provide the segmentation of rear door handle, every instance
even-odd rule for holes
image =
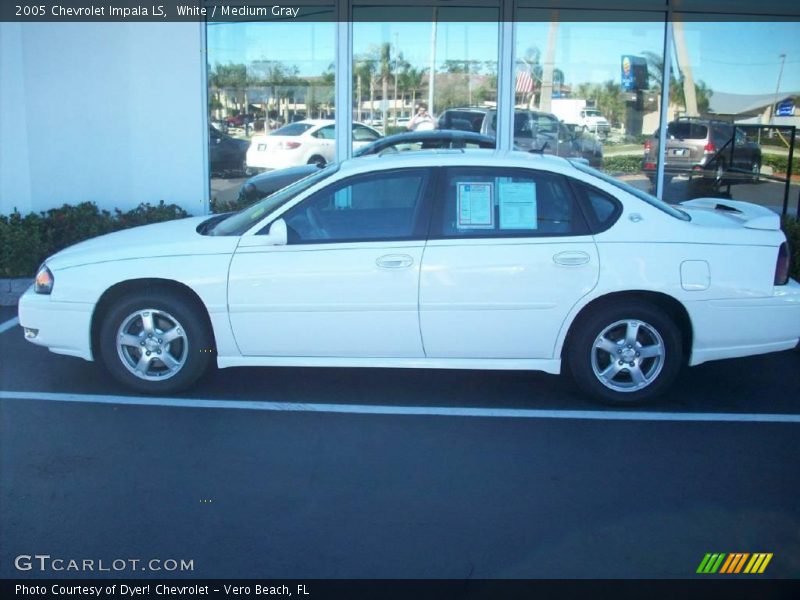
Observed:
[[[580,251],[567,251],[561,252],[553,256],[553,260],[557,264],[565,266],[578,266],[586,264],[590,261],[590,257],[588,253]]]
[[[395,269],[406,268],[412,266],[414,262],[413,258],[411,256],[403,254],[390,254],[379,257],[376,261],[378,267],[386,269]]]

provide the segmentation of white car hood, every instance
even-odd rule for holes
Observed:
[[[104,235],[84,241],[69,247],[48,258],[46,262],[49,268],[57,270],[89,264],[104,262],[164,256],[215,254],[234,251],[238,241],[238,236],[224,236],[216,237],[201,235],[195,229],[210,216],[200,216],[141,226]]]

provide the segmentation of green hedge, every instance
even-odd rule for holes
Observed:
[[[762,156],[762,165],[771,166],[776,174],[784,174],[787,172],[788,156],[764,153]],[[800,157],[794,156],[792,163],[793,167],[792,172],[793,176],[800,175]]]
[[[641,153],[634,155],[624,155],[604,157],[603,162],[603,170],[612,173],[636,173],[641,172],[643,161]],[[787,167],[788,157],[786,156],[765,153],[761,156],[763,165],[772,167],[775,173],[785,174]],[[800,175],[800,157],[794,156],[792,175]]]
[[[68,205],[42,212],[23,215],[16,211],[8,215],[0,215],[0,248],[4,249],[0,255],[0,277],[32,277],[38,267],[45,258],[75,243],[110,232],[140,225],[187,217],[188,213],[178,206],[161,201],[158,205],[142,204],[130,211],[124,212],[117,209],[113,213],[99,209],[94,203],[86,202],[74,206]]]
[[[643,155],[641,153],[634,155],[625,155],[604,157],[602,166],[603,170],[612,173],[636,173],[641,172],[643,164]]]

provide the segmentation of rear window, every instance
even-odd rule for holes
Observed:
[[[268,135],[293,136],[298,136],[314,126],[312,124],[302,123],[293,123],[280,128]]]
[[[661,200],[651,195],[628,184],[589,166],[578,160],[568,160],[578,170],[596,177],[601,180],[622,190],[640,199],[675,218],[685,221],[690,221],[691,217],[685,212],[672,206]]]
[[[708,135],[708,127],[702,124],[690,122],[674,122],[669,124],[667,134],[669,138],[686,139],[694,139],[699,140],[706,139]]]
[[[468,111],[448,110],[445,113],[440,121],[440,128],[475,132],[480,133],[485,113]]]

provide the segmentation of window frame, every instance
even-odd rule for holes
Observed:
[[[295,210],[302,210],[302,206],[309,202],[315,201],[322,195],[332,195],[346,187],[362,181],[368,181],[374,179],[384,179],[394,174],[419,173],[422,177],[422,181],[418,204],[414,211],[411,235],[399,237],[381,237],[357,238],[325,239],[288,243],[286,247],[339,244],[374,243],[387,243],[416,241],[425,242],[429,231],[432,200],[431,195],[436,186],[436,176],[434,167],[406,167],[359,173],[338,180],[325,187],[310,194],[280,214],[278,218],[286,220],[288,215]]]
[[[593,235],[583,207],[565,175],[547,170],[513,166],[505,167],[470,165],[464,166],[454,166],[440,167],[435,185],[437,201],[431,211],[428,240],[458,240],[462,241],[477,240],[531,239],[589,237]],[[443,224],[445,206],[447,201],[447,187],[453,171],[470,171],[469,176],[479,176],[483,173],[492,173],[496,177],[526,177],[533,179],[541,175],[560,180],[566,193],[574,204],[576,217],[583,226],[583,232],[558,233],[554,232],[542,232],[538,229],[526,230],[510,230],[507,234],[498,229],[474,229],[475,233],[467,235],[454,234],[450,235],[443,233]]]

